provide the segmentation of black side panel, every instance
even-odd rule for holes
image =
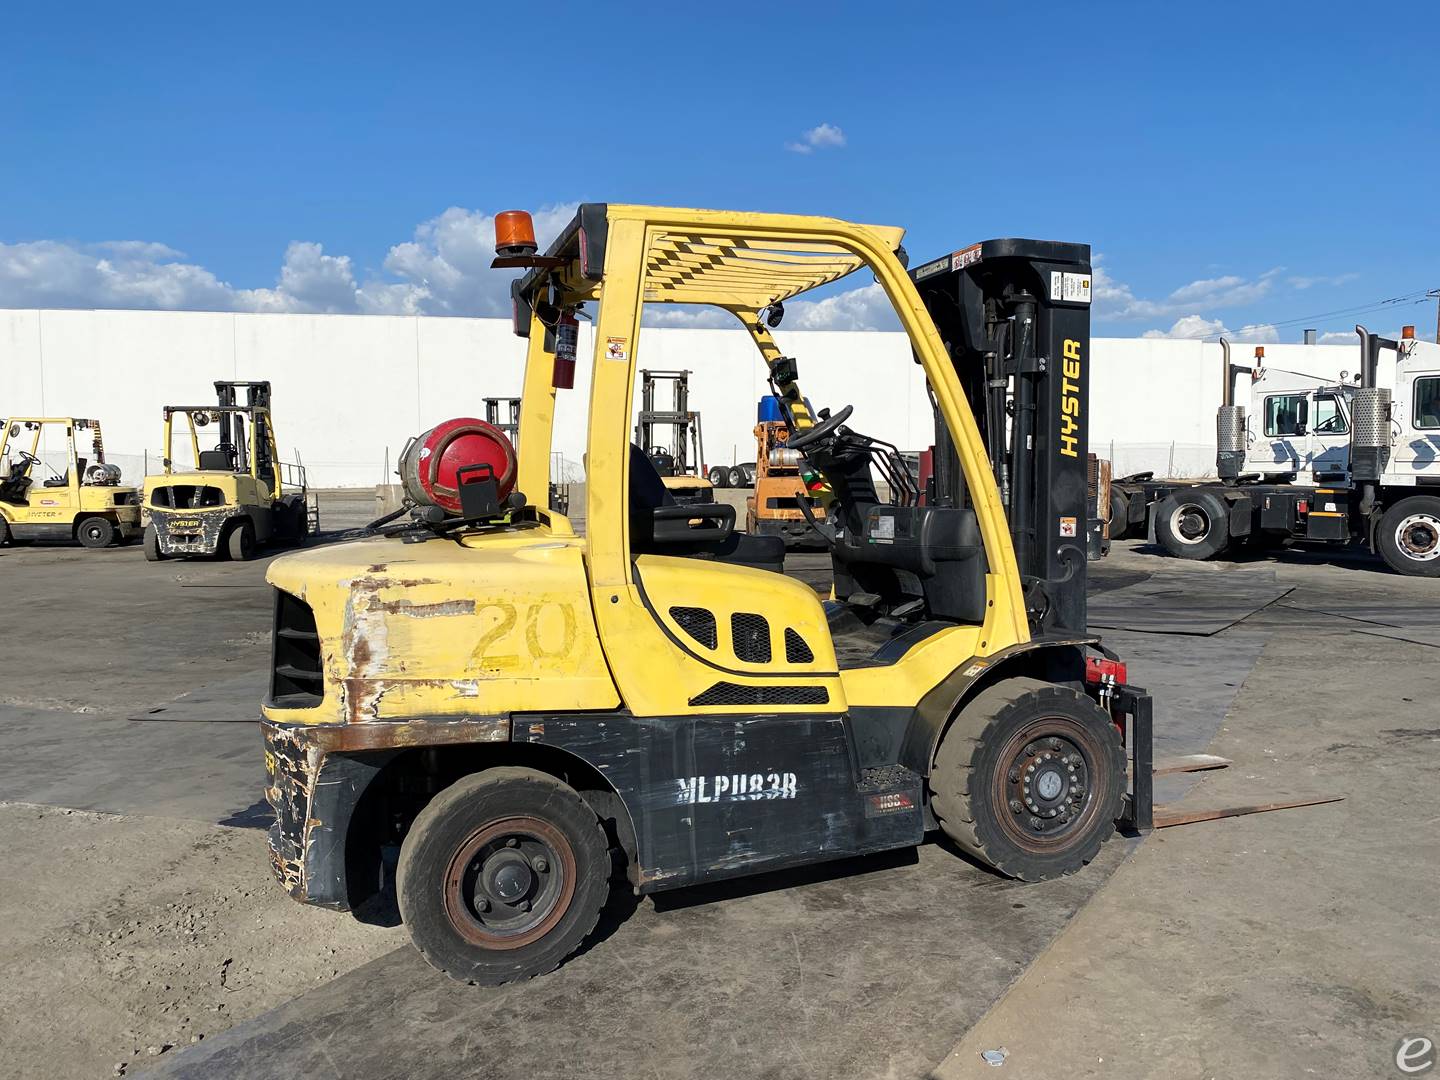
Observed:
[[[618,791],[631,816],[637,841],[640,887],[651,891],[917,843],[923,833],[918,805],[903,812],[876,814],[860,791],[843,716],[791,716],[639,718],[616,714],[599,717],[516,716],[513,739],[558,747],[594,765]]]

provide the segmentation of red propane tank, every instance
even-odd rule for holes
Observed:
[[[513,446],[504,433],[494,426],[477,418],[463,417],[449,420],[435,426],[409,441],[399,457],[399,473],[404,490],[411,500],[420,505],[436,505],[451,514],[460,514],[460,502],[456,478],[459,468],[484,462],[493,468],[501,501],[513,490],[516,471],[516,454]]]

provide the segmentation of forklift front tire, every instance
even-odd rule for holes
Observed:
[[[255,552],[255,532],[252,524],[247,519],[232,527],[226,539],[226,550],[229,558],[234,561],[247,561],[253,557]]]
[[[96,516],[84,518],[78,525],[76,535],[80,544],[87,548],[97,549],[108,547],[114,542],[116,535],[115,525],[108,519]]]
[[[142,549],[146,560],[152,562],[159,561],[164,557],[160,550],[157,530],[153,524],[145,527],[142,538]]]
[[[397,903],[413,942],[428,963],[458,981],[496,986],[550,972],[575,951],[593,930],[610,891],[611,859],[604,829],[596,815],[572,788],[547,774],[527,768],[501,767],[466,776],[438,794],[416,818],[402,844],[396,874]]]
[[[8,545],[12,539],[8,521],[0,516],[0,547]]]
[[[1126,759],[1119,734],[1109,715],[1081,692],[1028,678],[1013,678],[985,689],[963,708],[942,737],[930,778],[931,806],[944,833],[963,850],[1006,876],[1026,881],[1047,880],[1075,872],[1094,858],[1121,814],[1126,785]]]
[[[1167,552],[1178,557],[1197,560],[1209,559],[1223,552],[1229,544],[1229,511],[1224,499],[1212,492],[1200,490],[1174,492],[1159,503],[1155,516],[1155,531],[1157,539]]]

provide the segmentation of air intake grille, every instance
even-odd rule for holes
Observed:
[[[713,650],[717,648],[717,626],[714,614],[706,609],[695,607],[672,606],[669,610],[670,615],[685,633],[705,647]]]
[[[772,656],[770,639],[769,624],[763,616],[752,613],[738,612],[731,615],[731,629],[733,646],[737,658],[743,662],[761,664],[770,662]]]
[[[793,629],[787,627],[784,635],[786,662],[794,664],[804,664],[813,662],[814,658],[812,651],[804,639]]]
[[[324,688],[320,645],[313,612],[304,602],[278,589],[277,596],[273,648],[273,667],[269,705],[276,708],[308,708],[322,703]]]
[[[804,705],[820,705],[829,703],[828,690],[822,686],[745,686],[720,681],[689,701],[691,706],[706,706],[746,705],[753,706]]]

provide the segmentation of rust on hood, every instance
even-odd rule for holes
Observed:
[[[402,721],[373,721],[351,724],[288,725],[265,721],[262,725],[268,739],[326,753],[405,748],[479,742],[500,742],[509,740],[511,728],[510,717],[437,717]]]

